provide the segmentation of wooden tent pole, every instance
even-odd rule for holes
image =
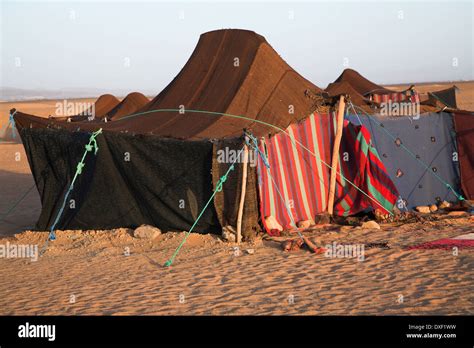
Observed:
[[[241,193],[237,221],[236,237],[236,241],[239,245],[241,243],[242,235],[242,221],[244,204],[245,200],[247,180],[247,175],[248,159],[249,155],[247,146],[245,143],[244,147],[243,170],[242,178]],[[248,139],[246,135],[246,142]]]
[[[329,192],[328,203],[328,214],[333,215],[334,202],[335,196],[336,181],[336,177],[339,161],[339,153],[340,145],[342,137],[345,103],[344,95],[341,95],[339,101],[338,108],[337,121],[337,125],[334,143],[332,157]]]

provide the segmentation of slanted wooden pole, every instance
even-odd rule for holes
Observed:
[[[242,178],[241,193],[237,221],[236,238],[236,242],[240,244],[242,237],[242,221],[244,204],[245,200],[247,180],[247,175],[248,159],[249,155],[247,146],[245,143],[243,154],[244,155],[243,160],[243,171]],[[248,139],[246,135],[246,140]]]
[[[341,95],[339,100],[337,118],[337,125],[333,148],[331,168],[330,181],[329,193],[328,200],[328,213],[333,216],[334,201],[335,197],[336,179],[337,172],[339,161],[339,155],[340,145],[342,137],[345,104],[345,100],[343,95]]]

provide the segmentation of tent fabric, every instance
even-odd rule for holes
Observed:
[[[461,183],[464,195],[469,199],[474,200],[474,155],[473,151],[474,147],[474,113],[466,112],[455,112],[453,115],[459,159]]]
[[[115,121],[120,119],[128,115],[130,115],[136,112],[140,109],[144,107],[150,101],[147,97],[142,94],[138,92],[132,92],[126,96],[123,100],[112,109],[106,113],[106,117],[111,120]]]
[[[345,69],[341,75],[333,82],[335,83],[346,82],[352,86],[359,94],[366,97],[370,95],[375,93],[380,94],[387,94],[395,92],[376,84],[364,77],[358,72],[352,69]]]
[[[362,123],[371,133],[373,142],[385,165],[389,174],[401,195],[398,207],[411,209],[421,205],[433,204],[440,200],[457,201],[457,197],[446,184],[449,184],[459,195],[460,189],[459,164],[456,160],[457,147],[453,121],[450,113],[437,113],[423,114],[417,119],[406,117],[391,117],[375,115],[347,115],[348,120],[357,124]]]
[[[348,96],[353,104],[360,106],[366,105],[372,103],[369,99],[360,94],[349,82],[343,81],[341,82],[337,82],[329,84],[325,90],[329,95],[331,97],[339,96],[340,95],[344,95]]]
[[[110,229],[122,227],[134,228],[143,224],[150,224],[165,230],[188,230],[195,220],[197,215],[211,196],[213,188],[211,171],[213,148],[210,142],[181,141],[150,136],[133,135],[122,133],[105,132],[97,137],[99,149],[97,156],[90,154],[86,157],[86,164],[78,178],[70,197],[74,204],[68,203],[57,227],[59,229]],[[34,178],[41,197],[42,209],[36,228],[40,230],[46,230],[50,228],[57,214],[65,193],[69,186],[90,135],[85,132],[69,132],[64,130],[23,128],[20,132]],[[197,233],[220,232],[220,225],[213,204],[205,211],[195,229]]]
[[[307,91],[322,92],[319,88],[301,76],[286,63],[261,35],[245,30],[217,30],[203,34],[190,58],[181,71],[164,90],[143,108],[137,111],[144,114],[134,117],[125,117],[119,120],[102,125],[104,131],[125,132],[136,134],[151,134],[178,139],[191,140],[234,138],[242,136],[243,129],[251,129],[254,135],[261,136],[277,133],[278,129],[269,127],[255,121],[267,122],[284,129],[292,123],[307,117],[311,112],[314,102],[308,95]],[[48,127],[75,130],[78,126],[73,124],[36,118],[19,112],[15,117],[18,123],[26,127]],[[185,110],[199,110],[244,116],[250,119],[241,119],[213,114],[202,113],[198,114]],[[96,130],[96,125],[81,123],[80,128],[86,131]],[[156,112],[157,109],[181,109],[185,112]]]
[[[426,103],[433,106],[439,106],[441,103],[441,106],[446,106],[450,108],[457,109],[456,94],[456,86],[452,86],[452,87],[438,91],[432,92],[428,92],[428,100]]]
[[[110,94],[104,94],[99,97],[95,103],[95,117],[98,118],[104,118],[107,114],[110,111],[120,103],[120,100],[114,96]]]
[[[107,115],[107,113],[120,104],[120,100],[114,96],[110,94],[105,94],[100,96],[94,103],[94,107],[84,110],[81,114],[72,116],[56,117],[51,117],[50,120],[62,122],[68,121],[73,122],[84,122],[89,121],[89,118],[93,116],[95,119],[100,120],[104,119]]]
[[[260,139],[260,150],[268,159],[269,169],[260,155],[258,164],[261,217],[274,216],[279,223],[286,228],[291,228],[292,218],[295,223],[302,220],[312,220],[317,213],[324,212],[327,208],[332,150],[336,122],[334,114],[327,115],[311,114],[305,121],[289,126],[286,133],[280,133],[269,139]],[[369,132],[363,127],[354,125],[345,121],[340,151],[339,168],[344,177],[352,182],[373,199],[381,204],[384,208],[358,191],[338,174],[337,180],[334,212],[338,215],[354,214],[369,208],[374,208],[391,211],[398,197],[398,192],[388,176],[376,150],[372,145]]]
[[[214,203],[219,221],[221,226],[237,226],[237,218],[241,196],[243,171],[244,166],[243,161],[243,150],[244,142],[243,138],[238,138],[233,140],[219,140],[214,143],[212,170],[213,184],[215,190],[217,186],[220,178],[224,175],[235,160],[233,155],[241,154],[234,165],[234,169],[227,178],[223,186],[223,191],[217,192],[214,199]],[[261,229],[259,222],[259,213],[257,183],[257,175],[255,162],[250,161],[247,165],[247,173],[246,190],[242,221],[242,236],[244,240],[250,239],[256,235]],[[229,159],[224,154],[230,154]]]
[[[87,120],[88,115],[94,115],[94,118],[101,119],[107,116],[107,113],[121,103],[116,97],[111,94],[103,94],[98,98],[94,104],[94,110],[90,109],[84,113]],[[71,121],[81,121],[81,115],[71,117]]]
[[[388,103],[389,101],[396,102],[403,102],[420,103],[420,98],[419,94],[415,91],[412,91],[408,90],[403,92],[398,92],[383,94],[375,94],[375,93],[371,95],[372,100],[377,103]]]

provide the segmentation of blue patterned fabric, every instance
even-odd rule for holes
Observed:
[[[456,139],[452,115],[448,113],[431,113],[422,115],[417,119],[410,117],[397,117],[357,115],[346,115],[347,119],[356,124],[361,123],[367,127],[372,135],[373,142],[391,178],[398,190],[408,209],[421,205],[435,204],[437,200],[457,201],[461,194],[460,183],[459,165],[457,154]],[[403,208],[403,204],[399,204],[399,208]]]

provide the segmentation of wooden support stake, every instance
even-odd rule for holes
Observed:
[[[345,100],[343,95],[341,95],[339,101],[338,108],[337,121],[337,125],[333,148],[331,168],[330,181],[329,193],[328,202],[328,213],[333,216],[334,201],[335,197],[336,179],[337,172],[339,161],[339,155],[340,145],[342,137],[345,104]]]
[[[248,156],[249,158],[248,148],[246,144],[244,146],[243,171],[242,178],[241,193],[237,221],[236,237],[236,241],[239,245],[241,243],[242,235],[242,221],[244,205],[246,192],[247,178]],[[247,141],[247,136],[246,139]]]

